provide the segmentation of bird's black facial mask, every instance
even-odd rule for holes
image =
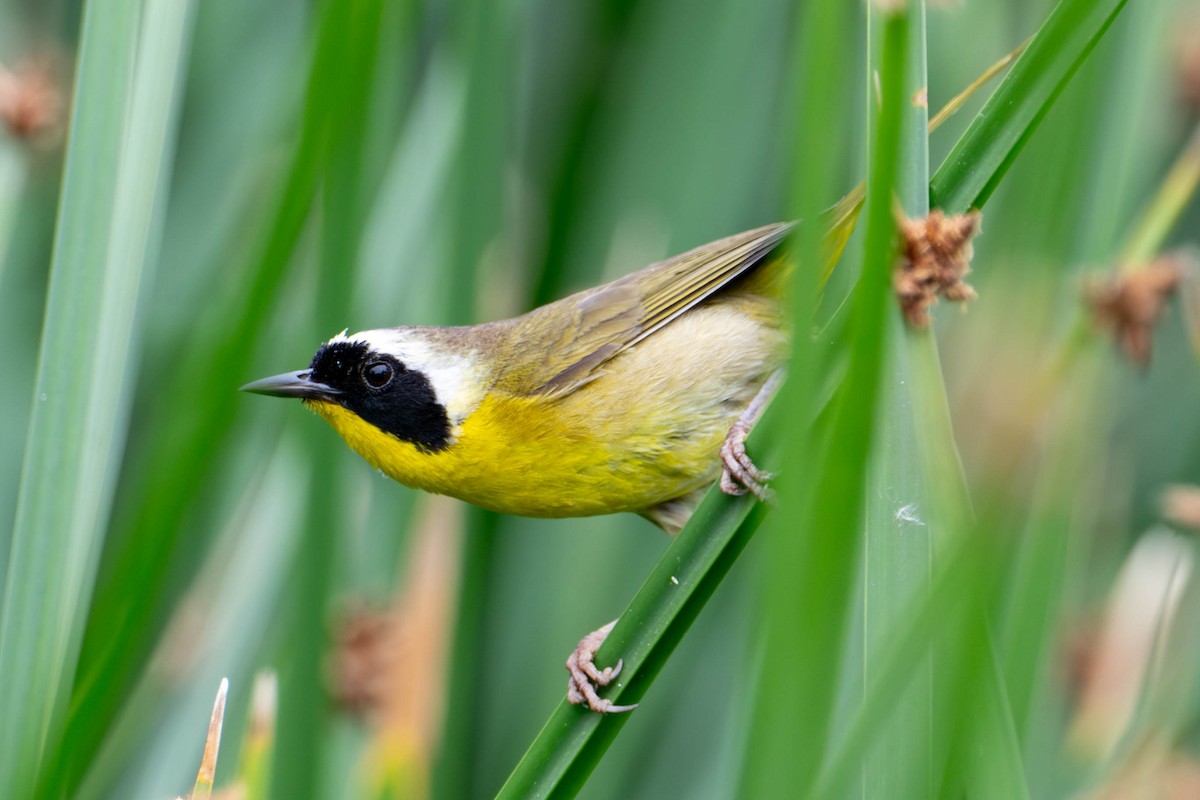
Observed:
[[[428,377],[420,371],[410,370],[393,356],[372,351],[364,342],[339,341],[321,346],[310,364],[310,380],[337,389],[341,393],[327,399],[345,407],[381,430],[413,444],[425,452],[437,452],[448,446],[450,439],[450,425],[446,410],[438,401]]]

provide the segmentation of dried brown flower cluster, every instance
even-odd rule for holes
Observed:
[[[1191,111],[1200,111],[1200,14],[1190,19],[1181,20],[1176,49],[1176,81],[1179,100]]]
[[[0,66],[0,118],[11,135],[24,140],[33,140],[48,137],[55,137],[60,128],[62,103],[55,76],[55,71],[49,57],[25,62],[12,71]]]
[[[327,660],[328,689],[336,704],[370,725],[381,755],[392,764],[399,741],[412,770],[410,776],[427,775],[430,760],[436,751],[442,716],[443,683],[447,672],[458,582],[458,558],[461,509],[446,498],[431,498],[417,525],[400,592],[385,605],[371,607],[360,601],[350,604],[335,622],[333,649]]]
[[[1160,498],[1160,503],[1163,516],[1169,521],[1179,526],[1185,527],[1195,531],[1200,531],[1200,486],[1192,485],[1174,485],[1166,487]]]
[[[926,218],[902,220],[899,227],[902,243],[902,261],[893,274],[893,288],[900,302],[904,316],[909,325],[919,328],[927,327],[930,320],[928,309],[941,297],[954,302],[973,300],[977,293],[962,280],[970,271],[970,261],[973,254],[972,239],[979,229],[981,216],[977,210],[963,215],[946,216],[941,210],[934,209]]]
[[[1112,333],[1118,345],[1130,361],[1140,367],[1145,368],[1150,360],[1154,327],[1162,314],[1168,299],[1177,290],[1183,274],[1182,261],[1172,256],[1165,256],[1137,269],[1120,272],[1102,281],[1085,286],[1084,297],[1091,309],[1094,321],[1099,327]]]
[[[376,713],[382,704],[387,691],[390,662],[394,653],[393,634],[391,620],[386,612],[370,609],[362,605],[356,605],[344,612],[335,627],[333,650],[327,665],[329,691],[338,706],[357,717],[369,717]]]

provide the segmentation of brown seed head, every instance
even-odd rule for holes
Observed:
[[[1167,300],[1176,291],[1183,276],[1183,262],[1173,256],[1164,256],[1138,269],[1120,272],[1106,279],[1085,286],[1084,296],[1097,326],[1110,332],[1128,359],[1138,367],[1145,368],[1150,360],[1154,327],[1164,310]]]
[[[53,137],[60,127],[62,103],[51,59],[45,57],[27,61],[19,65],[12,72],[0,65],[0,118],[9,132],[14,136],[27,141]]]
[[[962,302],[974,299],[977,293],[962,280],[970,271],[970,261],[973,254],[972,239],[979,229],[981,214],[976,210],[963,215],[948,216],[936,208],[924,219],[904,219],[900,223],[902,261],[893,274],[893,285],[906,320],[913,327],[923,328],[929,324],[929,307],[936,303],[939,295],[952,302]]]
[[[357,717],[370,718],[376,715],[385,695],[391,655],[391,620],[386,612],[371,609],[359,602],[344,611],[335,625],[333,648],[327,663],[329,691],[336,705]]]
[[[1192,485],[1171,485],[1166,488],[1160,497],[1160,506],[1164,517],[1172,523],[1196,531],[1200,531],[1200,486]]]
[[[1185,107],[1193,112],[1200,112],[1200,15],[1194,15],[1190,18],[1184,18],[1179,21],[1178,34],[1176,38],[1175,59],[1176,89],[1180,101]]]

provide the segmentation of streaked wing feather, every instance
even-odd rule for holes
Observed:
[[[526,340],[511,362],[497,388],[516,394],[568,394],[596,377],[600,366],[627,348],[638,343],[757,266],[790,233],[792,223],[780,223],[729,236],[658,263],[606,285],[568,297],[536,310],[516,321],[513,331],[514,341]],[[536,337],[544,342],[544,349],[529,347],[529,340]]]

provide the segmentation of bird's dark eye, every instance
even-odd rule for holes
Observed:
[[[363,377],[366,383],[371,387],[376,389],[380,389],[386,386],[392,379],[394,372],[393,367],[389,364],[385,362],[373,362],[366,365],[363,369]]]

